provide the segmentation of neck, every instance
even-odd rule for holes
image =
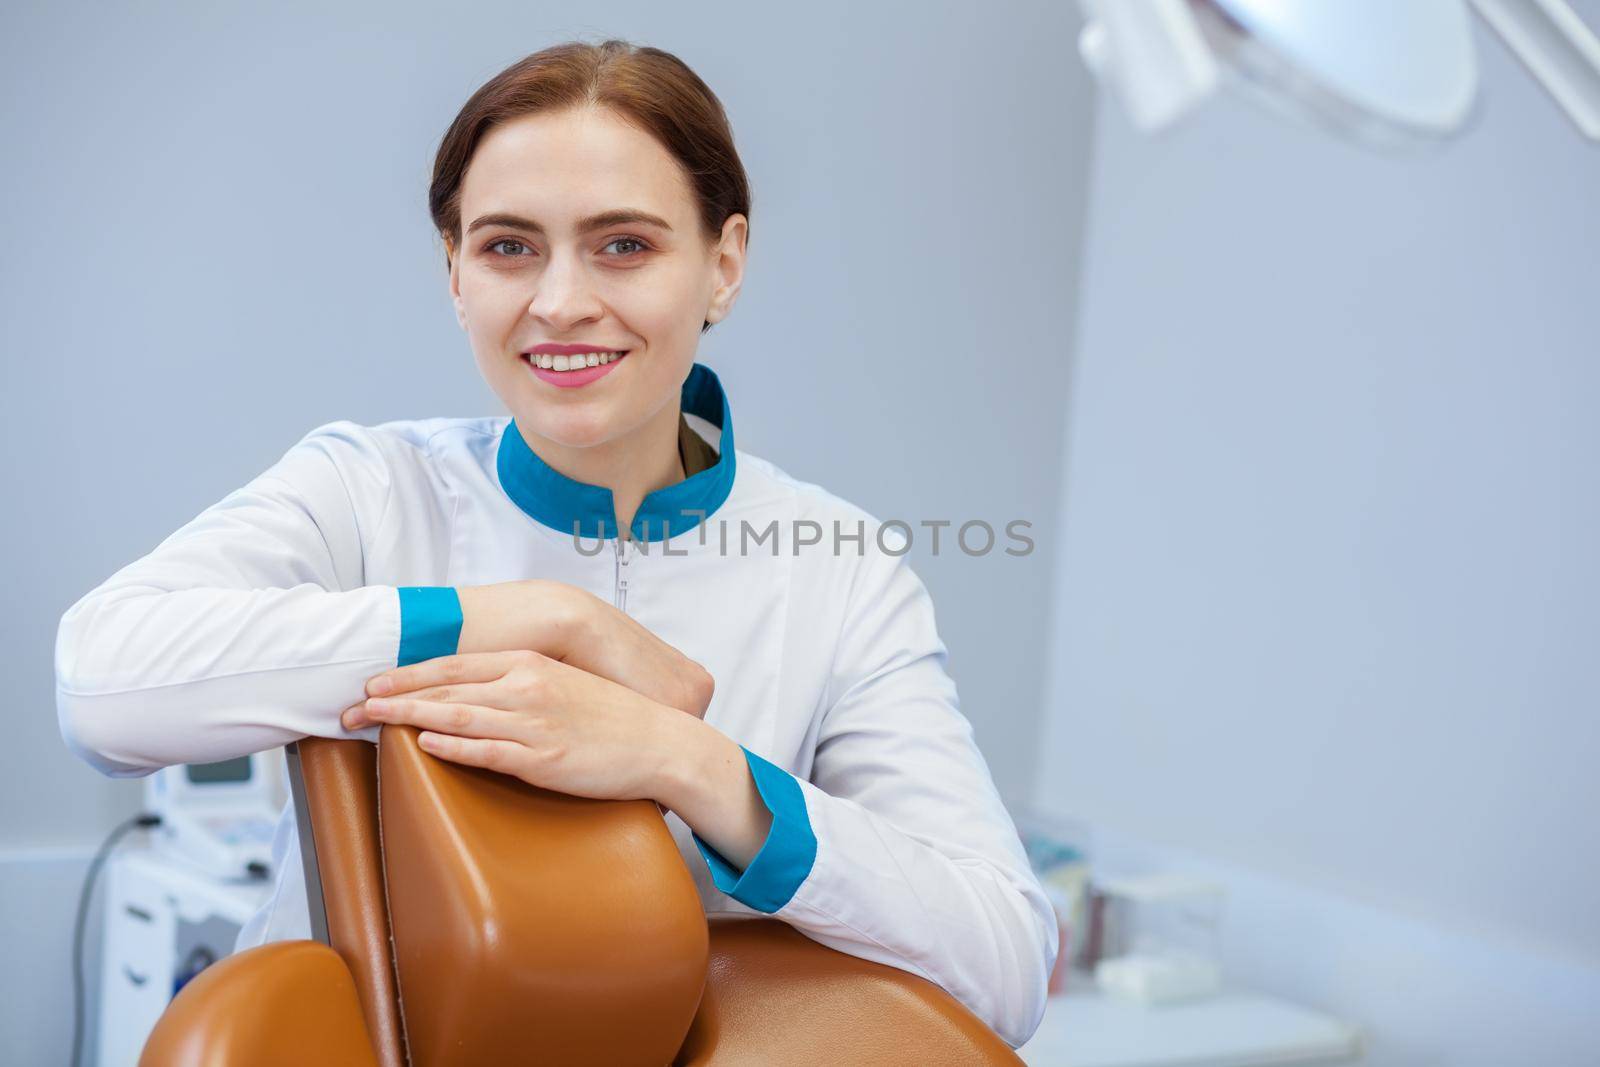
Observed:
[[[591,447],[570,447],[533,433],[519,425],[527,445],[549,466],[561,474],[578,481],[608,488],[612,491],[617,526],[620,531],[628,530],[644,496],[653,491],[683,481],[686,475],[680,455],[678,439],[681,412],[679,403],[666,404],[644,423],[628,434]]]

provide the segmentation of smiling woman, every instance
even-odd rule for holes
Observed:
[[[311,736],[376,740],[382,723],[413,724],[427,752],[575,796],[658,801],[709,914],[772,914],[820,943],[939,983],[1014,1046],[1038,1026],[1057,943],[1055,919],[960,709],[927,588],[904,560],[905,538],[863,509],[736,447],[730,402],[716,373],[695,359],[701,335],[733,310],[746,268],[751,193],[723,107],[705,83],[669,52],[609,41],[558,45],[516,62],[473,94],[440,143],[428,203],[446,252],[449,295],[479,371],[510,415],[317,426],[275,464],[80,599],[62,616],[56,648],[57,706],[67,745],[106,774],[132,777],[169,764],[217,761]],[[275,845],[278,891],[240,937],[240,946],[310,935],[294,812],[285,808]],[[761,535],[728,552],[727,521]]]
[[[526,443],[553,467],[583,482],[612,486],[624,526],[646,491],[682,478],[681,468],[663,465],[677,436],[679,393],[694,361],[699,336],[730,312],[743,279],[751,193],[721,105],[699,78],[674,58],[657,50],[575,45],[547,50],[508,69],[473,95],[442,140],[430,193],[430,209],[445,246],[451,296],[481,373],[509,408]],[[572,355],[582,355],[583,370],[574,369]]]

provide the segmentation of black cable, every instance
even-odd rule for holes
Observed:
[[[99,872],[111,850],[124,835],[135,828],[158,826],[161,822],[161,816],[151,813],[141,813],[128,819],[113,830],[100,847],[86,873],[80,895],[74,930],[73,952],[74,1008],[74,1025],[72,1055],[69,1064],[73,1067],[79,1067],[82,1051],[84,1024],[84,1004],[83,945],[87,917],[94,884]]]

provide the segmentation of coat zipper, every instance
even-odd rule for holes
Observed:
[[[627,566],[629,561],[627,545],[631,543],[631,538],[625,538],[619,534],[615,541],[616,564],[615,575],[614,602],[617,609],[626,613],[626,596],[628,588],[628,577]]]

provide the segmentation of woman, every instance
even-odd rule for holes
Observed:
[[[960,710],[926,588],[902,558],[905,542],[863,510],[736,448],[729,402],[715,373],[694,361],[699,335],[732,311],[746,263],[750,192],[720,101],[677,58],[610,40],[552,47],[514,64],[474,93],[437,152],[429,205],[445,247],[451,297],[479,368],[512,417],[436,418],[363,426],[342,420],[313,429],[274,465],[79,600],[60,620],[56,656],[58,713],[65,742],[108,776],[140,776],[168,764],[214,762],[311,736],[375,739],[383,722],[415,724],[427,752],[578,796],[657,800],[694,875],[707,913],[773,914],[825,945],[920,974],[949,990],[1015,1046],[1036,1029],[1056,948],[1053,916]],[[240,947],[310,934],[294,814],[285,808],[276,839],[277,892],[240,936]]]

